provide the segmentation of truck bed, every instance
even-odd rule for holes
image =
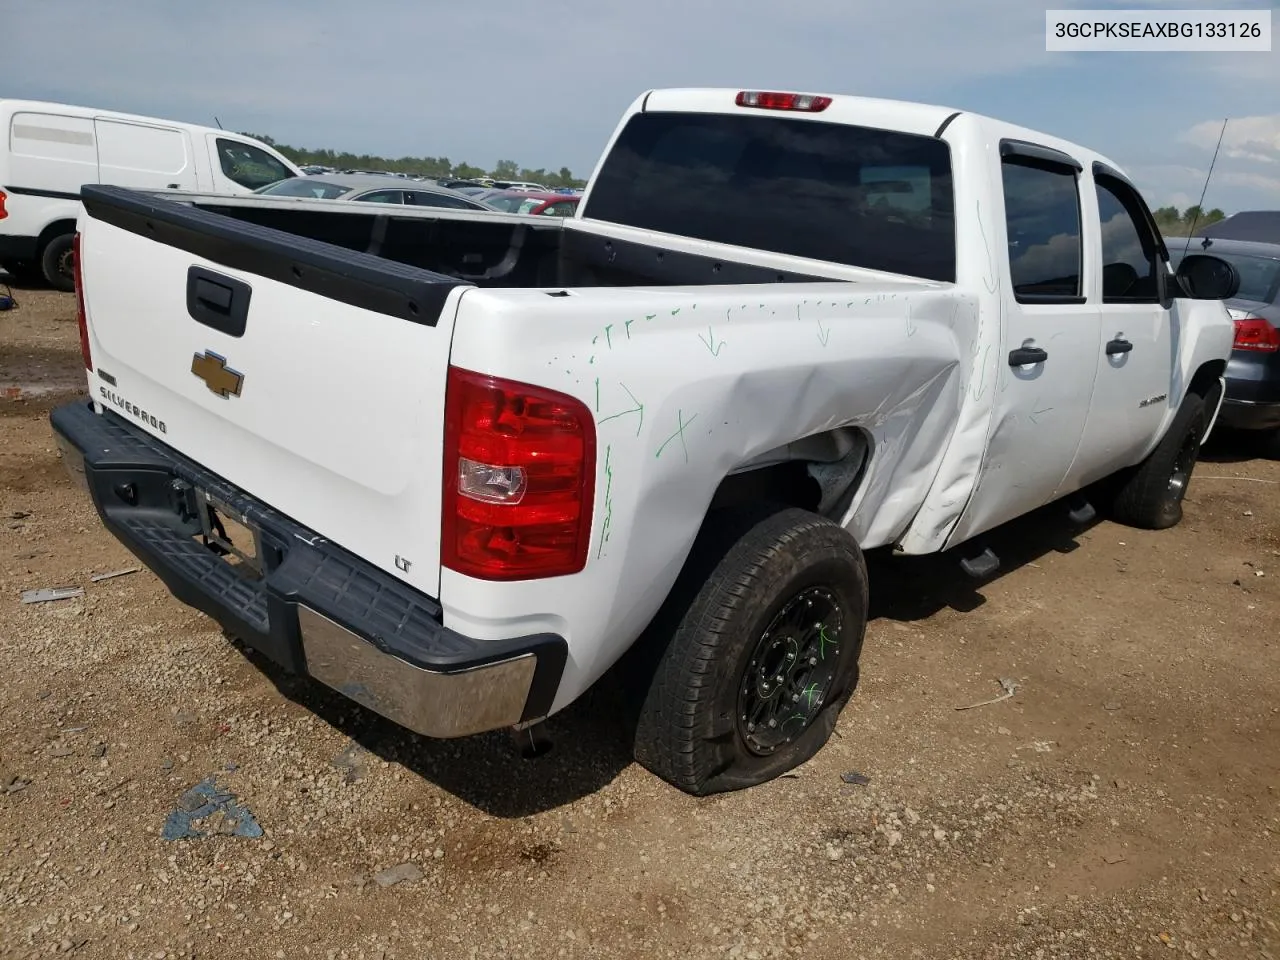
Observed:
[[[582,229],[572,220],[453,210],[397,207],[336,201],[305,201],[260,197],[244,198],[172,192],[146,193],[113,186],[88,185],[82,190],[86,210],[93,218],[235,269],[242,269],[353,305],[421,322],[432,322],[449,291],[458,285],[510,288],[718,285],[832,280],[850,269],[833,266],[830,272],[801,272],[757,265],[727,257],[697,254],[625,238],[626,228]]]

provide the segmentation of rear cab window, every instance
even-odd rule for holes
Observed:
[[[780,117],[658,112],[637,114],[628,121],[602,166],[582,216],[641,229],[945,282],[955,281],[956,243],[951,159],[948,145],[941,139],[853,125]]]

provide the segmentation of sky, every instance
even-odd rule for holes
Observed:
[[[1236,0],[1229,4],[1148,0],[1029,3],[1025,0],[800,0],[795,4],[749,0],[545,0],[533,5],[504,0],[444,4],[438,0],[251,0],[219,0],[210,4],[164,0],[0,0],[0,96],[54,100],[207,124],[267,134],[282,143],[388,156],[441,156],[490,168],[500,159],[588,176],[623,111],[636,96],[653,87],[707,86],[840,93],[919,101],[982,113],[1078,142],[1107,155],[1137,180],[1152,207],[1197,203],[1224,119],[1230,119],[1204,206],[1228,211],[1280,207],[1280,47],[1268,53],[1046,53],[1044,8],[1273,9],[1273,29],[1280,29],[1279,0]]]

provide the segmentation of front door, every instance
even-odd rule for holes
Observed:
[[[1102,326],[1096,353],[1097,371],[1088,422],[1066,485],[1074,489],[1090,484],[1140,460],[1155,441],[1174,393],[1171,381],[1175,367],[1178,301],[1165,298],[1161,275],[1168,276],[1168,266],[1148,212],[1137,190],[1116,174],[1098,165],[1094,171],[1094,198],[1099,214],[1101,275],[1099,279]]]
[[[1081,164],[1059,151],[1007,142],[1002,145],[1002,179],[1010,287],[1003,292],[1004,332],[991,431],[985,457],[973,495],[949,542],[957,543],[1054,500],[1072,462],[1087,419],[1100,331],[1098,307],[1086,298],[1080,188]]]

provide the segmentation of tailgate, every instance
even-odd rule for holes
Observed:
[[[438,595],[443,407],[454,314],[465,285],[450,278],[120,188],[85,187],[80,246],[80,264],[94,371],[89,375],[92,398],[255,498],[433,597]]]

